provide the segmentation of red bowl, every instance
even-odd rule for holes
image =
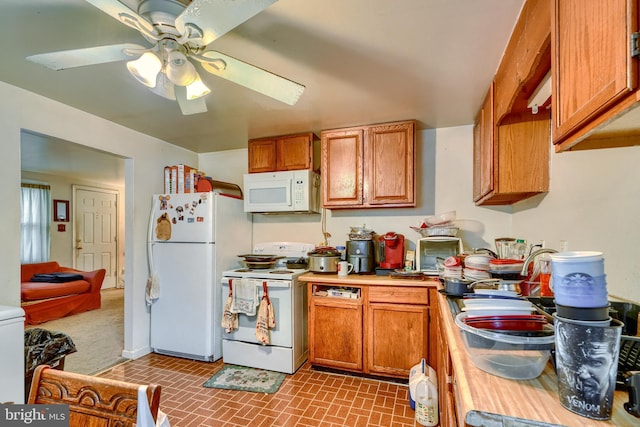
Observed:
[[[477,316],[463,319],[463,322],[472,327],[480,329],[506,330],[519,331],[537,331],[542,330],[544,326],[547,322],[545,317],[541,315],[507,315],[503,316],[498,315],[494,316]]]

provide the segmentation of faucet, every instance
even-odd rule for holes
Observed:
[[[531,263],[535,258],[537,256],[544,253],[557,253],[558,251],[554,249],[550,248],[541,248],[529,254],[527,258],[525,259],[521,272],[521,276],[528,276],[528,268]]]

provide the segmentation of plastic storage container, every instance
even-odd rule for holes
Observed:
[[[455,322],[461,331],[466,350],[474,364],[480,369],[493,375],[516,380],[524,380],[536,378],[541,374],[550,356],[550,350],[554,347],[555,335],[532,337],[513,335],[475,328],[464,323],[463,320],[469,315],[465,312],[461,312],[456,317]]]
[[[425,376],[416,385],[416,398],[415,421],[419,424],[425,426],[436,426],[438,423],[438,399],[437,382],[432,382],[429,378]]]
[[[416,386],[422,379],[426,377],[432,382],[437,385],[437,375],[435,370],[430,366],[426,364],[426,360],[422,359],[421,363],[417,364],[411,368],[409,378],[409,396],[410,406],[412,410],[415,410],[415,404]]]

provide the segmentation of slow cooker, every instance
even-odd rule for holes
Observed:
[[[337,273],[338,269],[338,263],[341,259],[341,252],[333,248],[330,249],[326,248],[321,249],[317,248],[313,251],[308,253],[308,270],[315,273]]]

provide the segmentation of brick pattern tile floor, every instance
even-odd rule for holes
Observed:
[[[229,426],[262,426],[305,427],[370,426],[399,427],[416,426],[408,400],[408,387],[404,384],[313,370],[307,361],[294,375],[288,375],[276,393],[270,394],[208,388],[203,387],[204,383],[223,366],[222,360],[212,363],[195,361],[155,354],[149,354],[138,359],[127,361],[99,375],[104,377],[143,384],[154,383],[162,385],[161,408],[168,416],[172,427]]]

